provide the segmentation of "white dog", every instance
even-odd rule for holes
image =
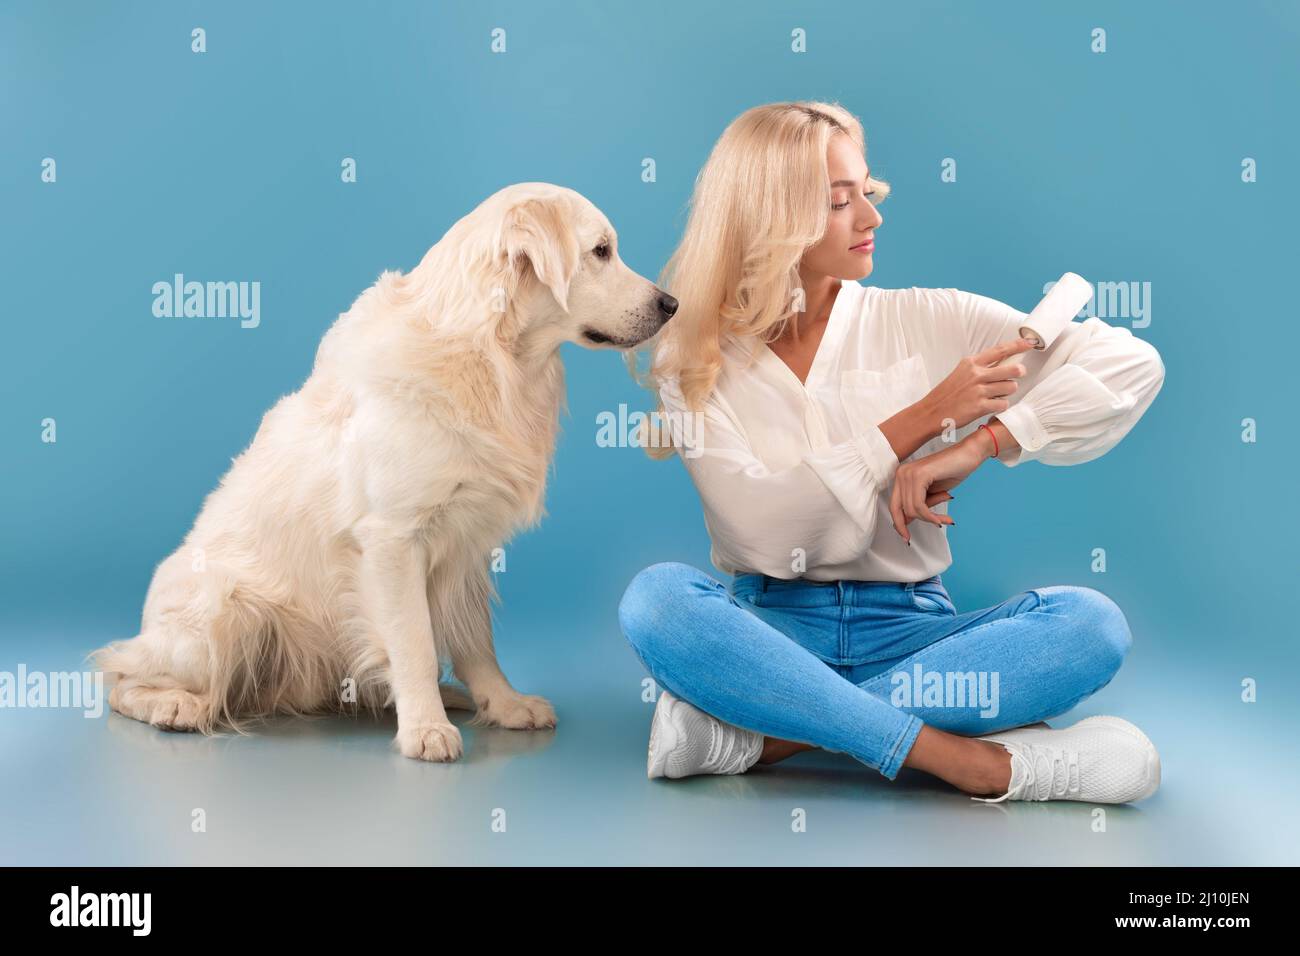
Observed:
[[[544,491],[565,390],[560,344],[629,349],[652,337],[676,311],[676,301],[620,262],[615,231],[601,212],[575,191],[539,182],[503,188],[455,224],[410,273],[385,272],[325,334],[307,382],[267,412],[255,437],[211,494],[181,547],[157,567],[146,598],[140,635],[94,652],[96,666],[116,677],[109,705],[126,716],[174,730],[240,729],[245,717],[336,711],[348,700],[376,709],[396,703],[398,749],[408,757],[446,762],[462,754],[461,732],[447,718],[445,707],[477,708],[471,724],[524,729],[555,727],[555,712],[547,700],[515,691],[497,665],[490,622],[491,555],[514,531],[535,525],[544,514]],[[473,698],[438,680],[447,662]]]

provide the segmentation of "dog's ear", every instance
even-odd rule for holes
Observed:
[[[562,310],[568,311],[567,300],[570,282],[576,270],[580,256],[577,240],[568,224],[563,198],[529,198],[509,208],[505,214],[502,230],[502,242],[510,267],[521,279],[529,271],[549,289]]]

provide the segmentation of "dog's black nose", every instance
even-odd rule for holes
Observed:
[[[658,303],[658,308],[664,314],[666,318],[670,318],[674,316],[678,308],[678,301],[672,296],[666,293],[662,293],[659,298]]]

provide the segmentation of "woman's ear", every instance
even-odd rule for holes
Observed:
[[[521,280],[530,271],[552,294],[562,310],[568,311],[567,300],[570,282],[576,270],[581,255],[569,221],[568,204],[558,197],[550,199],[537,198],[525,200],[509,208],[505,214],[502,229],[502,242],[510,267]]]

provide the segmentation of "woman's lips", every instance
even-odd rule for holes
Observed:
[[[874,239],[870,239],[864,243],[851,247],[851,251],[867,254],[874,252]]]

